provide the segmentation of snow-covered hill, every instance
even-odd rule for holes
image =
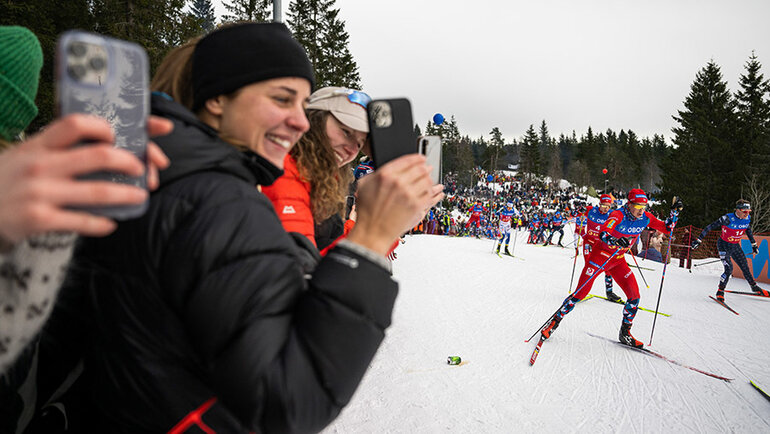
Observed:
[[[527,364],[535,342],[523,343],[568,296],[574,249],[525,245],[525,232],[520,232],[514,254],[523,258],[498,257],[491,252],[493,241],[424,235],[408,236],[406,244],[398,248],[393,274],[400,283],[400,292],[387,337],[350,404],[325,433],[413,433],[646,432],[705,432],[770,433],[770,402],[749,384],[749,379],[770,392],[770,299],[727,294],[727,302],[741,314],[737,316],[708,298],[715,291],[722,268],[718,263],[695,268],[692,273],[677,267],[678,260],[668,266],[659,310],[672,316],[658,316],[651,349],[681,363],[734,379],[728,383],[615,344],[624,307],[595,297],[578,304],[544,345],[535,366]],[[656,271],[642,271],[651,288],[647,289],[635,269],[641,290],[641,306],[654,310],[661,281],[662,264],[639,260],[640,265]],[[648,344],[654,314],[639,310],[631,333]],[[746,281],[734,278],[727,289],[748,290]],[[447,366],[446,357],[452,355],[462,356],[463,366]],[[605,295],[602,280],[593,286],[592,294]],[[576,276],[584,262],[578,257]]]

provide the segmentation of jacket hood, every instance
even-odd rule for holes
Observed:
[[[169,135],[153,138],[170,159],[170,167],[160,172],[160,186],[197,172],[206,171],[218,171],[230,173],[255,185],[270,185],[284,172],[252,151],[241,151],[220,139],[217,130],[202,122],[190,111],[163,93],[153,92],[151,99],[152,114],[166,118],[173,122],[175,128]]]

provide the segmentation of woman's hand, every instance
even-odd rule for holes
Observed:
[[[433,185],[430,176],[431,167],[425,164],[426,160],[423,155],[411,154],[395,159],[359,181],[357,205],[357,222],[347,239],[385,256],[396,239],[420,221],[429,208],[444,197],[442,185]]]
[[[98,171],[120,172],[130,176],[141,176],[145,170],[144,165],[130,152],[113,147],[114,136],[109,124],[101,118],[74,113],[52,123],[42,132],[0,154],[0,238],[11,243],[19,242],[29,236],[50,231],[71,231],[90,236],[103,236],[112,232],[117,225],[111,219],[81,211],[70,210],[67,206],[102,206],[139,204],[146,200],[148,193],[141,188],[107,181],[77,180],[78,176]],[[149,183],[155,188],[158,183],[157,169],[168,166],[168,160],[159,148],[151,144],[147,150],[150,163]],[[154,116],[147,122],[150,135],[162,135],[171,131],[172,123]],[[95,143],[88,146],[73,146],[85,140]]]

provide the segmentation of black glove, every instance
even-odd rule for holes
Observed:
[[[752,251],[754,255],[758,254],[758,250],[759,251],[757,243],[752,243]]]
[[[607,234],[602,238],[606,243],[611,246],[617,246],[623,248],[627,248],[630,244],[630,239],[626,237],[617,238]]]
[[[681,199],[677,197],[672,204],[671,209],[672,212],[676,210],[677,214],[683,209],[683,203]]]
[[[693,240],[691,244],[691,249],[694,250],[695,250],[701,245],[702,241],[698,238],[694,240]]]

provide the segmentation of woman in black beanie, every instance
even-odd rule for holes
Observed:
[[[305,52],[282,24],[241,24],[220,30],[172,54],[160,68],[154,86],[189,104],[188,108],[164,95],[153,95],[153,113],[174,121],[174,133],[157,141],[173,163],[161,176],[161,187],[152,195],[146,215],[121,225],[115,233],[104,239],[85,238],[74,255],[78,267],[71,272],[43,342],[62,365],[66,353],[86,352],[82,379],[88,390],[90,411],[87,432],[278,432],[317,432],[333,420],[350,399],[381,342],[389,323],[398,286],[387,273],[385,256],[391,244],[420,218],[422,211],[441,198],[440,187],[432,187],[423,156],[405,156],[380,169],[359,186],[358,223],[348,237],[320,261],[308,277],[299,266],[295,241],[284,231],[269,201],[254,186],[271,184],[281,173],[284,156],[308,128],[304,109],[313,85],[313,73]],[[74,318],[80,318],[82,336],[56,336],[57,325]]]

